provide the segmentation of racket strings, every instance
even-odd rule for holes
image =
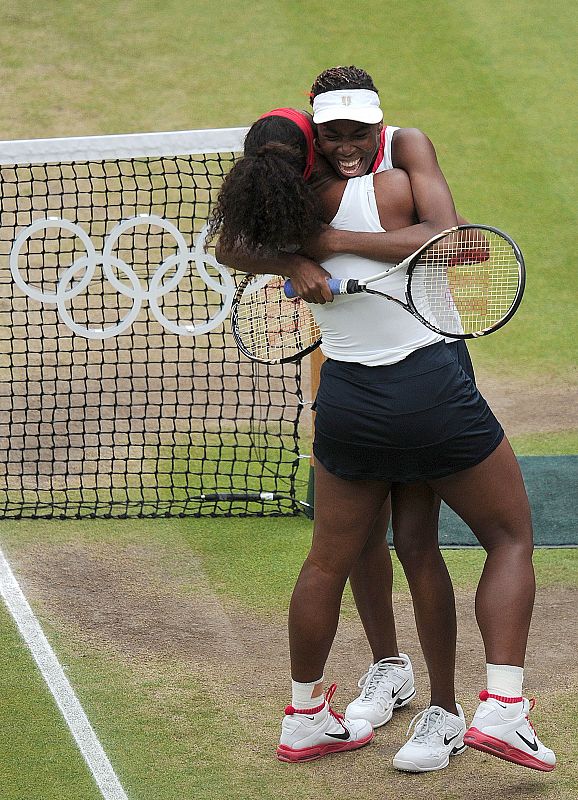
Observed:
[[[274,278],[257,290],[248,285],[242,293],[237,303],[235,325],[236,335],[249,356],[258,360],[274,362],[289,360],[317,344],[320,339],[320,331],[306,303],[299,297],[288,299],[283,292],[284,278]]]
[[[520,266],[515,250],[509,241],[493,231],[469,229],[451,234],[424,252],[415,266],[412,276],[411,297],[419,314],[442,330],[448,333],[469,334],[484,331],[495,326],[506,317],[516,302],[519,294],[521,277]]]

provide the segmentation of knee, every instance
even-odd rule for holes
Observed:
[[[298,579],[298,583],[307,587],[307,591],[312,591],[316,589],[327,591],[343,591],[350,572],[350,565],[342,562],[338,559],[331,560],[327,559],[320,560],[310,553],[304,563]]]
[[[428,541],[424,541],[416,537],[395,535],[393,541],[396,554],[405,570],[418,567],[427,561],[431,561],[432,557],[439,552],[437,541],[433,545]]]
[[[533,537],[531,531],[527,534],[523,536],[517,535],[511,535],[511,532],[504,530],[498,530],[492,537],[480,538],[479,540],[487,554],[496,553],[503,557],[507,557],[511,559],[515,559],[521,562],[532,560],[534,548]]]
[[[434,558],[439,552],[437,519],[430,524],[423,520],[421,525],[400,525],[394,526],[393,537],[393,543],[397,556],[404,567]]]
[[[523,517],[509,515],[495,516],[492,520],[486,521],[486,525],[472,526],[473,533],[487,553],[499,552],[510,557],[516,557],[524,560],[531,559],[534,549],[532,524],[529,512]]]
[[[374,524],[361,552],[361,557],[371,554],[376,549],[387,547],[387,525],[383,525],[381,521],[379,521]]]

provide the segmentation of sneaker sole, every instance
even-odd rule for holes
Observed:
[[[465,745],[461,745],[454,748],[448,755],[446,760],[439,765],[426,767],[420,766],[414,762],[393,758],[393,766],[397,769],[401,771],[416,773],[435,771],[446,768],[449,764],[450,757],[458,755],[462,753],[467,749]]]
[[[374,737],[373,729],[367,736],[360,740],[344,742],[338,742],[313,746],[308,748],[296,749],[290,747],[286,745],[279,745],[276,751],[277,758],[281,761],[293,763],[309,761],[318,759],[326,755],[357,749],[371,742]]]
[[[435,766],[423,767],[409,761],[393,760],[393,765],[395,769],[406,772],[417,773],[441,770],[445,768],[449,765],[449,755],[445,762]]]
[[[503,760],[536,770],[550,772],[555,768],[555,764],[553,765],[548,764],[514,747],[503,741],[487,735],[475,728],[470,728],[464,736],[464,743],[469,747],[495,756]]]

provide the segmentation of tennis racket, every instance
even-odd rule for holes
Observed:
[[[402,262],[376,275],[362,280],[329,278],[328,283],[333,295],[365,293],[381,296],[400,305],[431,330],[448,337],[468,339],[488,335],[501,327],[513,316],[521,301],[525,285],[525,267],[522,254],[516,243],[506,234],[491,226],[466,224],[454,227],[435,236]],[[400,270],[406,270],[405,289],[405,302],[386,293],[379,281]],[[294,291],[290,281],[285,282],[286,297],[294,297]]]
[[[262,363],[277,364],[298,360],[319,346],[321,339],[320,331],[307,304],[299,297],[288,298],[285,293],[285,278],[278,276],[257,276],[249,274],[240,283],[233,299],[231,314],[232,332],[239,350],[251,359]]]

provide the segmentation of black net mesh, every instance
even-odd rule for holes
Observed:
[[[302,404],[300,366],[293,364],[271,367],[250,362],[240,355],[230,335],[227,305],[235,281],[210,256],[203,255],[203,229],[221,180],[235,158],[231,152],[221,154],[1,166],[0,171],[0,394],[0,516],[7,518],[40,517],[51,518],[297,514],[298,423]]]

